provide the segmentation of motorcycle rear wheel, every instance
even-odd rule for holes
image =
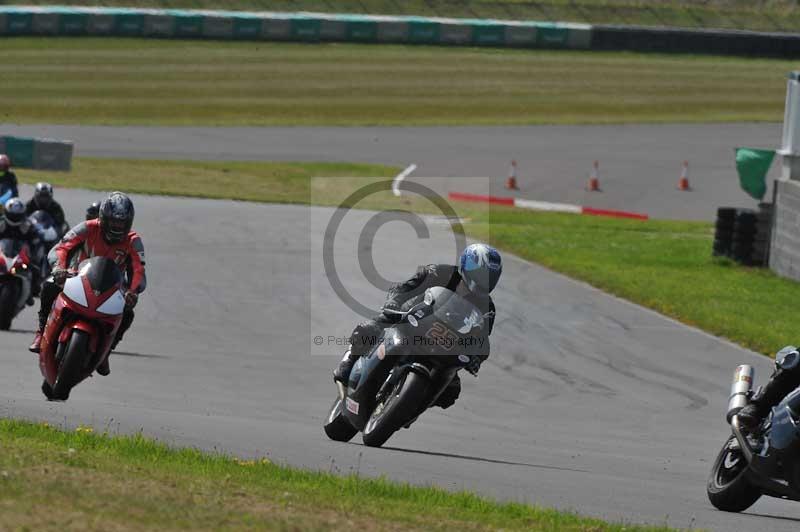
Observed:
[[[365,445],[373,447],[380,447],[398,430],[421,413],[420,408],[428,398],[429,381],[424,377],[410,370],[402,380],[397,383],[391,393],[373,412],[365,426],[362,439]]]
[[[344,415],[342,411],[342,407],[343,403],[342,399],[337,396],[328,414],[324,428],[325,432],[330,439],[335,441],[348,442],[357,434],[358,430],[354,428]]]
[[[89,338],[86,332],[79,330],[73,330],[71,336],[60,364],[56,381],[53,387],[53,400],[66,401],[69,397],[71,389],[80,381],[88,360],[88,346]]]
[[[4,283],[0,288],[0,330],[9,330],[15,315],[18,293],[17,295],[18,288],[12,283]]]
[[[732,435],[726,442],[715,461],[707,485],[707,495],[713,506],[720,510],[728,512],[741,512],[753,505],[762,495],[761,491],[748,480],[746,474],[748,466],[740,450],[732,450],[728,447],[736,438]]]

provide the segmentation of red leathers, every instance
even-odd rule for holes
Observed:
[[[69,263],[76,265],[86,258],[98,256],[103,256],[115,261],[124,275],[129,258],[132,271],[128,289],[132,293],[140,293],[144,288],[145,273],[144,264],[144,250],[139,236],[135,231],[130,231],[125,239],[118,243],[109,244],[102,236],[99,219],[86,221],[76,226],[66,234],[55,250],[58,261],[57,268],[66,269]],[[78,254],[72,253],[78,249]]]

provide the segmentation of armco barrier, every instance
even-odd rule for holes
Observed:
[[[296,13],[255,12],[121,8],[44,6],[0,6],[0,36],[38,35],[101,36],[270,40],[312,42],[370,42],[412,44],[565,48],[589,48],[591,41],[591,26],[584,24],[502,21],[491,20]]]
[[[37,35],[150,37],[155,38],[191,38],[323,42],[368,42],[411,44],[489,46],[535,48],[617,50],[795,57],[800,57],[800,34],[599,25],[526,21],[432,18],[404,16],[343,15],[338,14],[220,11],[164,9],[43,6],[0,6],[0,36]]]
[[[71,170],[71,163],[74,147],[72,142],[44,138],[38,139],[26,137],[0,136],[0,153],[6,153],[10,158],[13,166],[18,167],[44,170],[67,171]]]

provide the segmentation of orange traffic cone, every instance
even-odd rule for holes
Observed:
[[[586,190],[591,191],[600,191],[599,184],[599,161],[595,160],[592,166],[591,174],[586,186]]]
[[[515,160],[512,160],[509,172],[509,176],[506,182],[506,188],[510,190],[519,190],[517,183],[517,164]]]
[[[690,190],[690,187],[688,177],[688,161],[683,161],[681,175],[678,184],[678,189],[681,190],[686,191]]]

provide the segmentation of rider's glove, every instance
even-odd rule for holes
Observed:
[[[58,285],[63,285],[68,277],[68,270],[60,268],[57,268],[52,271],[52,275],[54,283]]]
[[[138,294],[132,291],[127,291],[125,294],[125,303],[128,308],[134,308],[138,301]]]
[[[474,355],[470,357],[470,362],[464,367],[468,372],[474,376],[477,376],[479,370],[482,363],[482,358]]]

